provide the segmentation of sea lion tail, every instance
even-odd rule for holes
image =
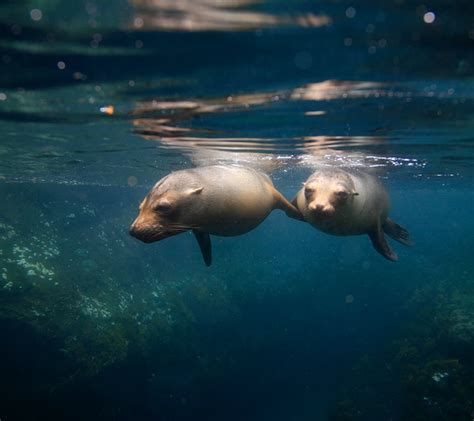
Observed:
[[[387,218],[383,224],[382,228],[385,233],[393,239],[407,246],[411,246],[412,244],[408,230],[399,225],[389,218]]]

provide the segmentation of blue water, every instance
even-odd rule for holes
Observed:
[[[0,419],[229,420],[472,420],[474,409],[474,271],[471,254],[474,245],[473,205],[474,53],[473,3],[469,1],[380,1],[197,1],[122,0],[110,1],[24,0],[0,4],[0,333]],[[128,229],[138,212],[138,205],[155,182],[174,170],[216,164],[249,166],[269,173],[275,185],[290,201],[309,175],[318,168],[355,168],[378,176],[391,195],[391,217],[410,231],[414,246],[408,248],[390,240],[400,259],[392,264],[375,252],[367,236],[333,237],[275,211],[256,229],[239,237],[213,237],[213,265],[207,269],[192,234],[186,233],[149,245],[129,237]]]

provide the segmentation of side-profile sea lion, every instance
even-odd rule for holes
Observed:
[[[353,235],[368,234],[376,250],[388,259],[394,261],[399,259],[387,242],[383,232],[402,244],[411,245],[408,231],[388,218],[389,208],[389,198],[387,192],[377,178],[371,175],[360,172],[349,172],[339,169],[325,169],[313,173],[304,184],[303,188],[298,192],[292,203],[299,209],[305,220],[316,228],[328,234],[344,236]]]
[[[199,244],[205,262],[208,267],[212,261],[210,235],[229,236],[241,235],[255,228],[275,209],[282,209],[291,217],[301,219],[299,211],[276,190],[268,176],[256,170],[244,167],[217,165],[173,172],[156,183],[141,203],[139,215],[130,227],[130,234],[147,243],[157,241],[192,229]]]

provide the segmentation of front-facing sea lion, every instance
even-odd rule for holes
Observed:
[[[276,190],[268,176],[256,170],[244,167],[218,165],[178,171],[172,173],[158,181],[141,203],[139,215],[130,227],[130,234],[147,243],[157,241],[192,229],[199,244],[205,262],[208,267],[212,260],[210,235],[233,236],[244,234],[258,226],[274,209],[282,209],[291,217],[301,219],[299,211]]]
[[[377,178],[371,175],[360,172],[349,172],[339,169],[326,169],[314,172],[304,184],[303,188],[298,192],[292,203],[297,207],[303,216],[304,220],[325,233],[342,236],[368,234],[375,249],[387,259],[394,261],[399,259],[387,242],[383,232],[402,244],[410,245],[409,234],[407,230],[388,218],[389,208],[389,198],[387,192]]]

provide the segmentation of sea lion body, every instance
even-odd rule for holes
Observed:
[[[265,175],[251,169],[234,167],[215,167],[215,166],[175,173],[165,183],[163,187],[170,187],[178,190],[180,185],[193,187],[205,186],[201,193],[193,199],[193,204],[181,215],[180,222],[197,230],[220,236],[234,236],[246,233],[258,226],[269,214],[275,207],[276,202],[271,190],[271,182]]]
[[[397,255],[390,247],[384,238],[383,231],[396,240],[406,245],[410,244],[409,235],[406,230],[388,218],[390,206],[389,197],[384,187],[376,177],[360,172],[350,172],[338,169],[324,169],[316,172],[310,176],[296,196],[293,203],[299,210],[306,221],[319,230],[332,235],[344,236],[368,234],[376,250],[389,260],[397,260]]]
[[[157,241],[192,229],[200,245],[204,257],[210,262],[210,243],[209,234],[221,236],[234,236],[244,234],[257,227],[270,213],[273,209],[283,209],[293,217],[300,217],[298,210],[292,205],[276,190],[268,176],[256,170],[244,167],[215,165],[173,172],[156,183],[142,202],[139,215],[130,228],[130,234],[145,242]]]

